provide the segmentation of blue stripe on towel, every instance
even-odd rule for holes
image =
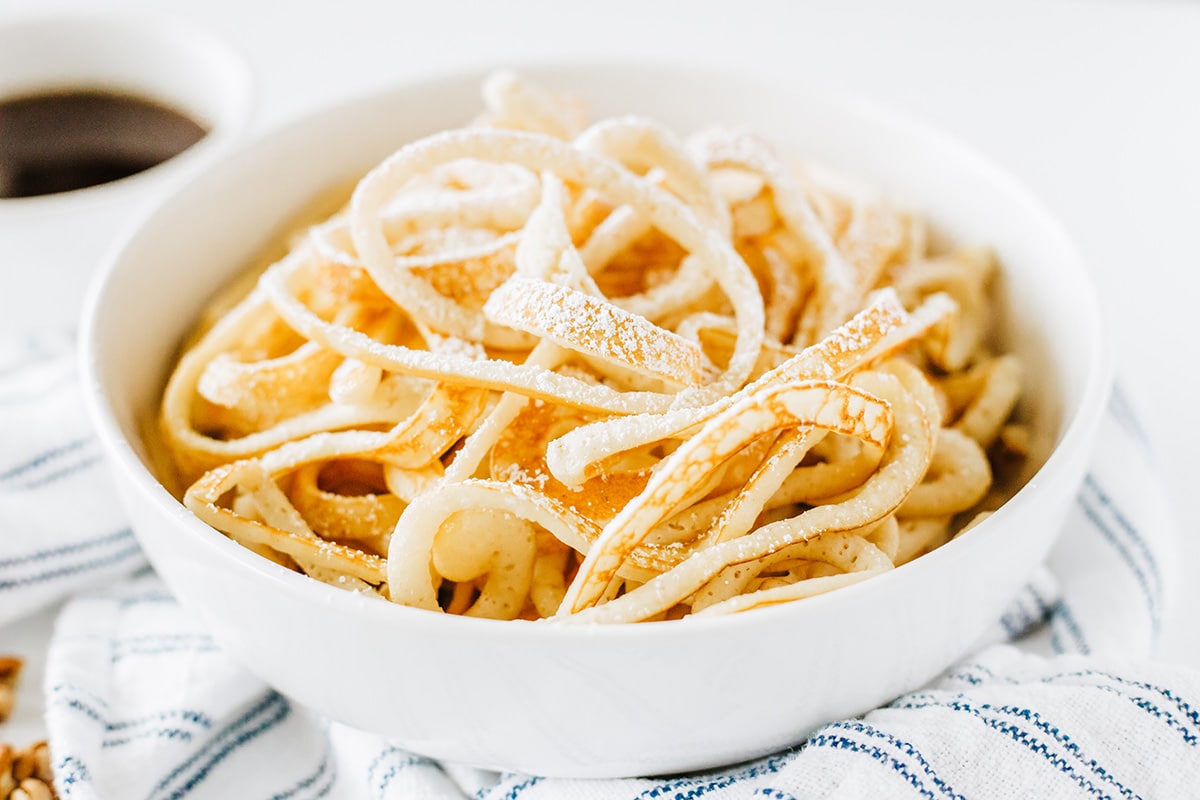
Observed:
[[[69,693],[73,693],[80,696],[86,696],[91,702],[100,707],[107,708],[109,705],[107,700],[92,692],[72,684],[61,683],[53,686],[49,691],[52,698]]]
[[[1031,634],[1048,626],[1050,645],[1054,652],[1061,653],[1066,652],[1055,619],[1056,605],[1048,602],[1039,590],[1036,584],[1031,582],[1025,585],[1014,601],[1030,621],[1026,629],[1022,632],[1022,636]],[[1031,601],[1035,611],[1030,615],[1026,610],[1021,598],[1026,597]],[[1076,648],[1086,650],[1087,646],[1082,637],[1082,633],[1077,631],[1079,635],[1077,639]],[[1014,642],[1019,637],[1010,637]]]
[[[57,483],[66,478],[84,471],[102,462],[104,458],[98,452],[87,456],[74,464],[70,464],[52,472],[31,478],[15,487],[21,490],[33,490]]]
[[[1098,786],[1060,754],[1052,752],[1048,746],[1015,721],[1010,722],[984,715],[983,711],[1005,714],[1027,722],[1053,739],[1082,766],[1088,768],[1097,777],[1117,790],[1121,796],[1133,800],[1138,796],[1110,775],[1107,769],[1093,759],[1087,759],[1075,742],[1058,728],[1043,720],[1037,712],[1022,708],[1007,706],[995,706],[985,703],[975,706],[960,694],[956,700],[940,700],[930,694],[912,694],[907,702],[897,703],[894,707],[906,709],[917,709],[937,707],[968,714],[1041,756],[1090,795],[1098,797],[1111,797],[1108,791]]]
[[[544,779],[540,776],[529,776],[513,786],[503,795],[502,800],[517,800],[517,797],[526,790],[534,786]]]
[[[1125,543],[1121,541],[1113,527],[1106,522],[1097,506],[1082,494],[1078,494],[1077,502],[1085,515],[1095,528],[1117,553],[1133,575],[1140,589],[1146,604],[1153,631],[1157,633],[1160,626],[1158,603],[1158,592],[1151,588],[1150,581],[1147,572],[1135,558]]]
[[[272,796],[270,800],[288,800],[316,785],[318,786],[315,792],[307,797],[311,800],[316,800],[329,794],[333,787],[337,777],[337,766],[333,759],[332,745],[329,735],[329,728],[327,724],[322,727],[323,739],[323,747],[321,759],[315,771],[288,789]]]
[[[401,772],[410,767],[422,767],[435,769],[440,771],[441,767],[429,759],[420,756],[410,755],[399,761],[390,764],[374,787],[376,798],[384,798],[391,783]]]
[[[743,781],[775,773],[795,759],[800,751],[796,750],[789,750],[750,765],[737,771],[713,776],[674,779],[643,791],[636,797],[642,800],[649,800],[661,798],[673,800],[694,800],[716,790],[727,788]]]
[[[1046,620],[1050,611],[1033,584],[1027,584],[1010,602],[1005,613],[1001,617],[999,621],[1010,641],[1014,641],[1026,635],[1043,624]],[[1033,607],[1033,612],[1026,605],[1025,598],[1029,599]]]
[[[136,606],[155,604],[173,604],[177,602],[176,598],[168,592],[159,590],[153,590],[132,594],[126,593],[104,594],[95,594],[91,596],[101,599],[114,601],[119,609],[123,611]]]
[[[1093,490],[1101,504],[1109,511],[1120,527],[1127,535],[1144,559],[1158,590],[1161,592],[1162,574],[1153,550],[1142,536],[1138,530],[1129,520],[1125,513],[1113,500],[1093,474],[1089,473],[1085,476],[1084,485]]]
[[[865,755],[891,768],[894,772],[921,796],[930,800],[936,800],[936,796],[906,765],[877,746],[862,744],[846,737],[819,733],[811,738],[805,747],[825,747]]]
[[[20,556],[0,560],[0,571],[25,564],[49,560],[61,556],[84,551],[116,542],[132,538],[134,534],[130,528],[123,528],[115,532],[101,536],[97,536],[47,549],[25,554]]]
[[[148,592],[136,595],[129,595],[117,598],[118,606],[122,611],[135,606],[154,604],[177,604],[177,600],[171,593],[155,591],[156,592]]]
[[[111,644],[111,662],[116,663],[128,657],[158,655],[178,653],[211,653],[220,651],[210,634],[151,634],[114,640]]]
[[[1091,650],[1080,626],[1066,602],[1060,599],[1051,606],[1051,614],[1050,619],[1052,644],[1058,653],[1077,652],[1084,655],[1090,654]],[[1061,639],[1060,631],[1064,631],[1070,636],[1072,648],[1068,649]]]
[[[70,793],[71,787],[78,783],[91,782],[91,777],[88,768],[82,761],[72,756],[66,756],[57,762],[53,768],[55,784],[67,797]]]
[[[69,441],[63,444],[42,452],[32,458],[18,464],[0,473],[0,483],[6,482],[23,475],[45,464],[75,452],[94,442],[90,436]]]
[[[999,623],[1004,630],[1005,638],[1009,641],[1014,641],[1020,637],[1021,631],[1018,625],[1015,625],[1011,617],[1011,612],[1007,611],[999,618]]]
[[[1024,685],[1036,683],[1051,684],[1074,680],[1083,680],[1087,682],[1075,684],[1080,688],[1111,692],[1128,700],[1169,727],[1179,731],[1185,742],[1193,746],[1200,745],[1200,712],[1171,689],[1147,682],[1128,679],[1106,671],[1087,669],[1056,673],[1027,681],[1021,681],[1005,675],[998,675],[986,666],[976,663],[963,663],[954,674],[947,675],[948,679],[959,680],[977,686],[986,683],[1000,683],[1008,685]],[[1133,688],[1156,694],[1169,701],[1195,728],[1190,730],[1187,725],[1176,720],[1174,716],[1146,698],[1132,692]],[[1099,679],[1119,684],[1115,687],[1098,683]]]
[[[1147,682],[1129,680],[1100,670],[1081,670],[1072,672],[1060,673],[1043,678],[1041,682],[1052,683],[1074,678],[1085,678],[1111,680],[1122,688],[1114,687],[1091,682],[1080,685],[1086,688],[1111,692],[1130,701],[1136,706],[1174,730],[1178,731],[1186,743],[1194,747],[1200,744],[1197,732],[1175,718],[1175,716],[1144,697],[1124,689],[1135,688],[1155,693],[1172,702],[1179,711],[1194,725],[1200,727],[1200,714],[1185,701],[1170,690]]]
[[[120,747],[141,739],[170,739],[185,742],[192,741],[196,732],[185,728],[177,727],[160,727],[131,733],[119,736],[106,738],[101,742],[101,747],[105,749]]]
[[[1169,727],[1179,732],[1185,743],[1195,747],[1199,743],[1196,735],[1174,717],[1171,713],[1164,710],[1149,700],[1142,697],[1124,693],[1110,686],[1097,685],[1088,688],[1115,694],[1128,700],[1151,716],[1161,721]]]
[[[1119,505],[1114,502],[1109,494],[1095,477],[1090,473],[1085,476],[1084,486],[1093,492],[1100,506],[1107,511],[1116,524],[1116,529],[1110,532],[1115,535],[1118,531],[1122,533],[1141,560],[1146,570],[1149,587],[1146,589],[1151,608],[1153,629],[1158,632],[1161,621],[1160,608],[1164,592],[1162,572],[1157,559],[1152,549],[1136,527],[1131,523]],[[1101,531],[1107,534],[1111,531]]]
[[[39,583],[77,575],[94,570],[98,570],[115,566],[126,560],[135,560],[141,557],[140,547],[135,543],[130,546],[122,549],[112,554],[42,572],[37,574],[8,580],[0,580],[0,591],[11,590],[29,586]]]
[[[213,721],[205,712],[189,709],[172,709],[129,720],[125,720],[109,723],[107,727],[111,731],[122,731],[142,726],[154,722],[159,722],[169,719],[178,719],[204,729],[212,728]]]
[[[388,747],[376,756],[367,768],[367,784],[372,787],[372,797],[382,800],[386,795],[386,791],[393,779],[401,772],[409,767],[418,766],[429,767],[440,770],[440,765],[426,757],[411,754],[394,747]],[[379,771],[386,766],[386,770],[380,776]]]
[[[943,796],[958,800],[965,800],[964,796],[957,792],[938,775],[924,755],[912,744],[874,726],[858,720],[847,720],[833,723],[818,731],[817,736],[832,730],[838,730],[852,732],[883,741],[905,757],[915,762]],[[895,761],[895,757],[890,758]]]
[[[945,680],[950,681],[959,681],[974,686],[982,685],[985,681],[977,676],[972,674],[964,667],[945,676]]]
[[[291,714],[291,707],[287,700],[274,691],[267,691],[263,698],[236,720],[220,731],[202,747],[170,772],[154,787],[149,796],[149,800],[179,800],[201,784],[214,769],[229,755],[279,724]]]
[[[65,706],[78,712],[84,716],[107,727],[107,723],[102,714],[89,704],[78,698],[64,698],[56,701],[52,704],[57,705]]]
[[[1172,701],[1195,725],[1200,726],[1200,713],[1182,698],[1175,694],[1172,690],[1142,681],[1132,680],[1100,670],[1081,670],[1076,672],[1060,673],[1043,679],[1047,682],[1074,677],[1101,677],[1128,686],[1135,687],[1155,692]]]
[[[50,706],[55,707],[66,707],[103,726],[106,736],[100,745],[105,748],[117,747],[131,740],[151,737],[190,740],[196,732],[211,728],[213,721],[206,713],[191,709],[175,709],[158,712],[127,720],[109,721],[99,708],[107,708],[107,702],[91,693],[71,685],[59,684],[50,689]]]
[[[1108,406],[1109,415],[1120,425],[1146,448],[1149,449],[1149,437],[1142,426],[1126,392],[1120,384],[1115,384],[1112,390]]]
[[[1032,600],[1036,607],[1039,620],[1043,625],[1052,618],[1054,610],[1054,606],[1045,599],[1034,583],[1030,583],[1025,586],[1025,591]]]

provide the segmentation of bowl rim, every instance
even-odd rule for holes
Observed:
[[[439,635],[499,636],[519,640],[607,643],[629,639],[662,641],[730,627],[774,627],[780,620],[811,614],[824,615],[824,607],[852,594],[888,593],[896,581],[920,579],[925,572],[936,573],[971,550],[972,542],[999,530],[1018,505],[1028,503],[1079,449],[1088,449],[1108,401],[1113,371],[1097,290],[1078,248],[1059,220],[1030,189],[972,145],[912,115],[847,91],[804,79],[791,80],[712,63],[640,59],[520,59],[507,66],[521,73],[567,75],[600,71],[658,74],[698,81],[717,77],[772,91],[785,89],[797,97],[843,110],[861,125],[929,141],[961,163],[969,164],[980,178],[1034,213],[1057,248],[1069,256],[1060,267],[1075,272],[1077,312],[1087,328],[1086,382],[1074,407],[1063,407],[1057,444],[1031,478],[986,520],[931,552],[873,578],[799,601],[777,604],[744,613],[635,624],[583,624],[550,618],[538,620],[491,620],[439,613],[410,607],[328,585],[263,558],[199,520],[158,481],[124,435],[100,375],[96,351],[100,341],[101,312],[112,277],[121,270],[126,251],[156,218],[212,175],[248,153],[267,150],[272,143],[300,129],[316,126],[330,115],[359,109],[387,98],[425,88],[482,80],[493,68],[476,65],[409,76],[319,105],[242,141],[210,161],[148,210],[109,249],[89,286],[80,325],[77,358],[87,413],[109,459],[137,489],[138,501],[156,504],[221,559],[231,559],[233,567],[256,574],[265,590],[283,592],[301,603],[322,602],[337,611],[361,616],[373,625],[398,626],[415,631],[428,629]]]

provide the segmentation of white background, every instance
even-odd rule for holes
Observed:
[[[255,75],[257,104],[247,135],[266,129],[330,100],[433,71],[568,57],[629,57],[694,61],[786,75],[858,94],[957,134],[1015,174],[1043,198],[1074,236],[1096,278],[1121,379],[1139,404],[1182,537],[1176,594],[1159,657],[1200,666],[1200,589],[1191,579],[1200,557],[1200,487],[1200,426],[1197,421],[1200,286],[1200,4],[1177,2],[795,2],[683,2],[600,0],[589,2],[301,2],[117,0],[2,0],[0,22],[86,10],[172,17],[206,27],[241,51]],[[53,618],[46,616],[0,632],[0,651],[38,649]],[[38,675],[25,682],[20,719],[0,736],[21,742],[38,731]],[[12,264],[0,264],[0,293],[20,285]]]

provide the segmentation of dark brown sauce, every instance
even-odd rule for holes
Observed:
[[[73,89],[0,99],[0,198],[28,197],[70,191],[106,183],[144,171],[184,151],[206,135],[207,129],[192,119],[160,103],[136,96],[92,89]]]

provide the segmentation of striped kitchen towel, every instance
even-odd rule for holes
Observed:
[[[1161,626],[1169,586],[1173,530],[1146,458],[1144,438],[1118,393],[1103,424],[1099,446],[1062,538],[1045,568],[1028,583],[977,651],[928,686],[857,719],[836,721],[815,732],[804,745],[752,762],[698,774],[623,780],[566,780],[519,774],[499,774],[432,761],[313,714],[262,684],[226,657],[198,620],[179,606],[151,573],[78,597],[61,614],[49,656],[45,703],[60,792],[71,800],[253,798],[308,800],[315,798],[538,800],[800,798],[1182,798],[1200,795],[1200,671],[1146,660]]]
[[[75,370],[74,350],[68,334],[57,337],[41,335],[31,339],[0,339],[0,626],[85,587],[101,584],[135,569],[144,561],[118,502],[103,462],[101,450],[86,417]]]

